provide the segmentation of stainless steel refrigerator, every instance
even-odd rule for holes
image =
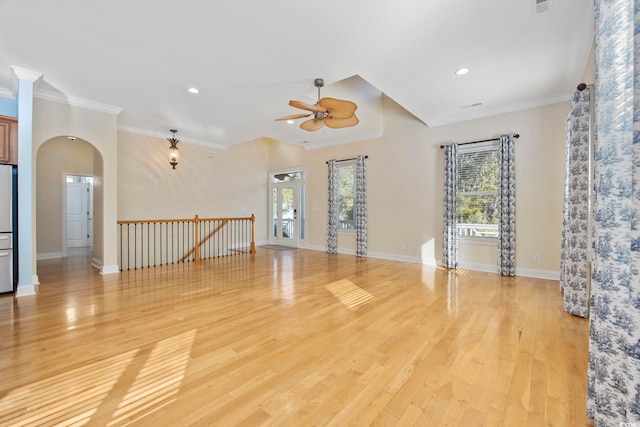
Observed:
[[[13,292],[17,282],[17,255],[13,252],[15,251],[16,233],[15,235],[17,217],[16,213],[17,203],[17,170],[15,166],[10,165],[0,164],[0,293]]]

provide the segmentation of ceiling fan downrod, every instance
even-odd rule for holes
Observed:
[[[320,97],[320,88],[324,86],[324,80],[321,78],[317,78],[314,80],[314,84],[318,89],[318,99],[317,104],[319,103]]]

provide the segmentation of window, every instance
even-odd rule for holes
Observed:
[[[271,175],[272,177],[272,182],[282,182],[299,181],[304,179],[303,171],[298,171],[296,172],[276,173]]]
[[[338,164],[337,168],[339,180],[339,185],[337,205],[338,213],[338,230],[355,230],[355,217],[354,213],[355,199],[355,163]]]
[[[497,238],[498,234],[499,215],[498,182],[499,165],[497,144],[480,148],[475,147],[467,150],[461,149],[458,154],[458,168],[457,209],[458,235],[466,237]]]

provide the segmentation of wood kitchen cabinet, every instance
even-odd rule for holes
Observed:
[[[0,163],[13,164],[17,164],[18,140],[17,138],[18,134],[18,123],[17,118],[0,115]]]

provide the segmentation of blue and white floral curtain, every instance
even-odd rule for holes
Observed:
[[[498,185],[499,207],[499,231],[498,254],[498,273],[507,276],[515,276],[515,272],[516,268],[515,263],[515,152],[514,147],[515,143],[513,137],[509,135],[502,135],[500,138],[498,151],[499,159],[499,180]]]
[[[582,317],[588,317],[589,285],[588,271],[589,235],[590,230],[589,221],[589,185],[590,165],[589,161],[590,107],[590,87],[582,91],[575,90],[570,102],[570,111],[566,121],[566,160],[564,214],[560,274],[560,289],[564,295],[564,310],[568,313]]]
[[[356,160],[355,183],[355,204],[356,240],[356,256],[361,257],[367,257],[367,215],[366,192],[366,171],[365,156],[359,155]]]
[[[637,0],[595,0],[595,124],[597,131],[595,158],[594,246],[590,322],[590,337],[587,414],[599,426],[640,425],[640,165],[640,30],[640,8]]]
[[[458,148],[456,144],[452,144],[444,147],[444,185],[443,208],[443,255],[442,262],[444,267],[449,268],[456,268],[458,260],[458,243],[457,220],[457,190]]]
[[[327,253],[337,253],[337,239],[338,217],[338,212],[337,205],[339,186],[339,177],[336,159],[328,161],[328,216],[327,239]]]

